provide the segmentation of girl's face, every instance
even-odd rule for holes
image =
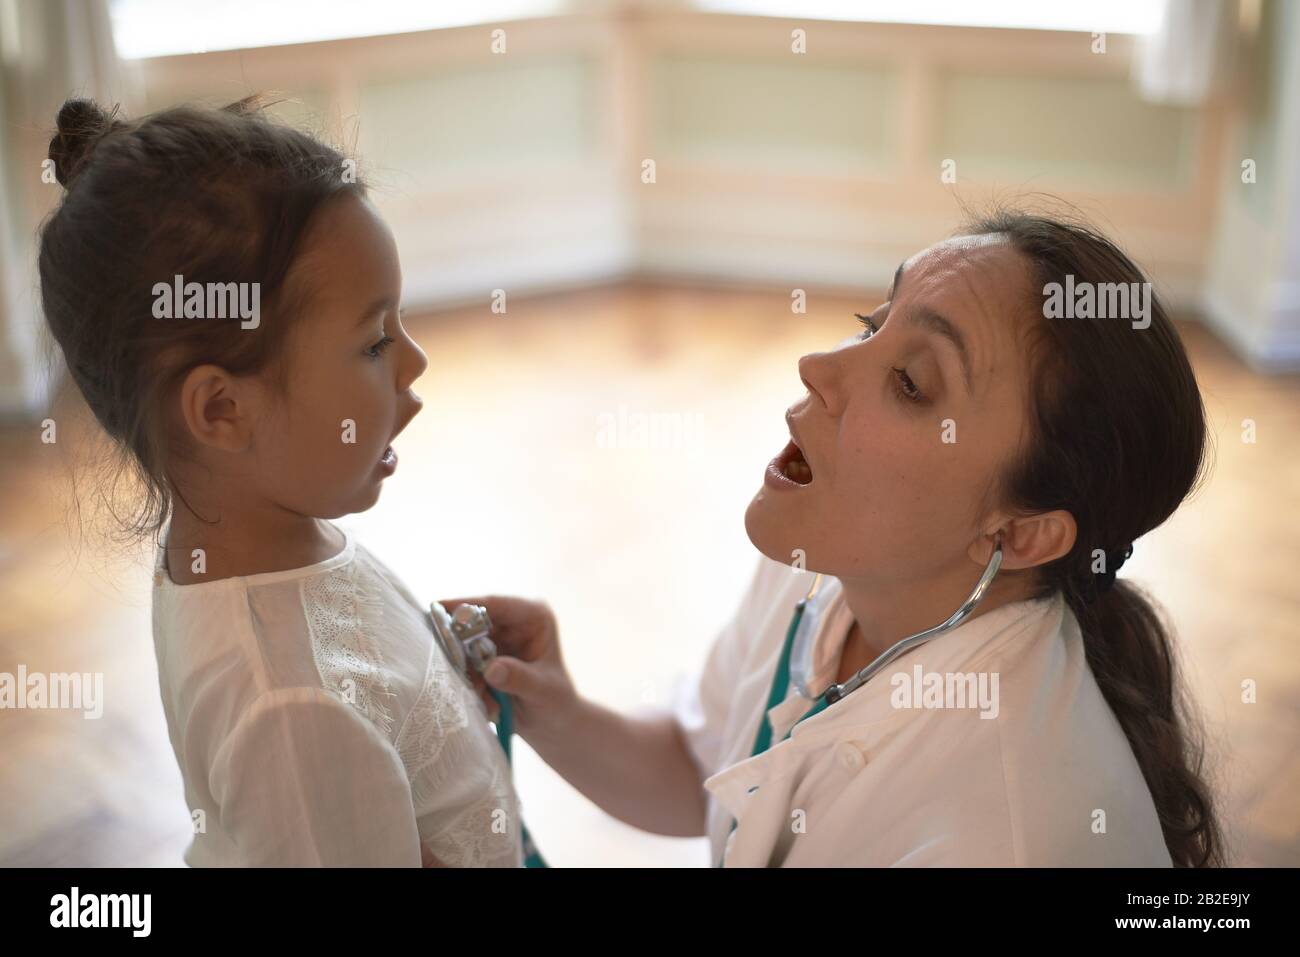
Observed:
[[[379,497],[382,481],[397,468],[392,442],[423,405],[411,386],[427,367],[427,357],[405,331],[400,320],[401,271],[393,235],[368,199],[347,195],[323,208],[305,240],[303,252],[294,265],[295,279],[309,288],[309,307],[291,336],[287,397],[259,404],[264,411],[252,436],[256,461],[248,476],[271,502],[303,515],[329,519],[369,508]]]
[[[746,513],[746,529],[754,545],[771,559],[840,577],[870,579],[879,584],[933,580],[972,560],[983,564],[988,551],[978,552],[980,536],[999,528],[1001,513],[982,514],[983,496],[1017,451],[1025,431],[1026,371],[1015,333],[1027,296],[1028,271],[1017,253],[999,235],[955,238],[910,257],[899,269],[887,301],[869,316],[877,331],[866,328],[831,351],[804,355],[797,368],[808,393],[785,413],[793,443],[774,459]]]

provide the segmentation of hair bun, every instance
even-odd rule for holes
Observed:
[[[118,110],[116,106],[108,114],[91,99],[69,99],[62,105],[57,118],[57,131],[50,141],[48,156],[54,163],[56,180],[67,189],[93,151],[94,147],[101,137],[123,123],[114,119]]]

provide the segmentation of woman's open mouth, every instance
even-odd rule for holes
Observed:
[[[382,469],[390,475],[395,470],[397,463],[397,457],[395,452],[391,445],[385,449],[383,454],[380,459],[379,463]]]
[[[765,483],[775,488],[805,487],[813,481],[813,473],[800,448],[792,439],[782,451],[769,464],[765,474]]]

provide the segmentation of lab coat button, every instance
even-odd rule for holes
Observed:
[[[861,750],[853,742],[842,742],[837,746],[836,755],[842,768],[850,774],[856,773],[865,767],[866,760]]]

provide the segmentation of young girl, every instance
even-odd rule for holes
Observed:
[[[1137,267],[1109,241],[1083,225],[1008,211],[970,224],[964,234],[922,251],[900,266],[886,302],[861,320],[862,332],[797,364],[806,393],[785,414],[792,439],[770,464],[746,514],[746,531],[764,558],[735,618],[713,644],[701,673],[683,686],[673,711],[623,716],[579,697],[563,665],[554,618],[543,605],[509,598],[485,599],[503,652],[484,677],[515,697],[517,728],[547,762],[614,817],[659,834],[709,836],[713,862],[734,865],[1198,866],[1223,862],[1223,851],[1199,744],[1184,710],[1171,641],[1149,601],[1116,574],[1137,539],[1171,516],[1201,475],[1206,432],[1201,396],[1179,336]],[[943,623],[968,599],[987,568],[996,576],[971,617],[868,674],[867,668],[896,643]],[[1056,309],[1050,298],[1066,288],[1108,297],[1128,292],[1121,314]],[[791,639],[796,604],[812,590],[813,571],[825,577],[802,611],[809,628],[802,656]],[[866,681],[842,696],[824,693],[860,677]]]
[[[44,313],[84,399],[137,473],[147,494],[134,528],[159,539],[154,580],[153,627],[163,705],[196,833],[184,857],[190,865],[381,865],[518,866],[522,861],[520,820],[509,771],[479,693],[455,672],[432,637],[429,613],[377,558],[328,520],[372,507],[398,463],[393,441],[421,408],[411,385],[427,367],[426,357],[402,327],[398,305],[402,280],[394,240],[344,156],[301,132],[274,124],[251,98],[221,109],[179,106],[131,123],[114,118],[84,99],[65,103],[48,153],[66,194],[43,230],[39,261]]]

